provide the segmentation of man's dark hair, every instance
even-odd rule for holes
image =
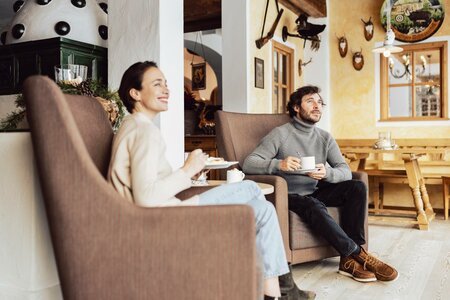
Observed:
[[[297,115],[296,111],[293,108],[297,106],[300,107],[302,98],[306,95],[315,94],[319,94],[320,92],[320,88],[316,86],[308,85],[309,86],[304,86],[298,89],[290,95],[290,99],[287,105],[287,109],[291,118],[292,118]]]
[[[124,73],[122,77],[118,93],[121,99],[127,110],[131,113],[135,106],[136,101],[131,97],[130,92],[133,88],[140,91],[142,88],[143,75],[148,69],[153,67],[158,68],[157,64],[152,61],[146,61],[142,62],[138,62],[130,66]]]

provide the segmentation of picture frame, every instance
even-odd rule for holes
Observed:
[[[255,87],[258,88],[264,89],[264,60],[259,58],[255,57],[255,81]]]
[[[192,64],[192,89],[193,91],[206,89],[206,63],[201,63],[197,64]]]

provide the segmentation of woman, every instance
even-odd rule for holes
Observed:
[[[108,174],[108,179],[119,193],[129,200],[140,206],[148,207],[178,205],[209,205],[232,204],[247,204],[254,209],[257,227],[256,244],[263,261],[264,273],[264,287],[265,299],[276,299],[281,296],[278,276],[289,272],[278,222],[274,208],[264,197],[257,185],[253,182],[249,181],[221,186],[210,190],[184,201],[177,199],[175,195],[191,186],[191,179],[204,168],[207,157],[200,149],[193,150],[187,158],[184,165],[180,169],[173,171],[165,157],[165,145],[159,129],[152,121],[159,113],[168,110],[169,91],[165,77],[154,62],[138,62],[130,67],[123,75],[119,90],[119,95],[130,114],[124,120],[119,131],[114,138],[111,161]]]

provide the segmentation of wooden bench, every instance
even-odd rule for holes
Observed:
[[[382,212],[388,212],[402,214],[410,214],[409,211],[401,210],[388,210],[384,209],[384,184],[408,184],[408,180],[407,175],[405,170],[372,170],[368,169],[370,170],[365,170],[369,177],[369,181],[373,187],[371,192],[372,194],[374,204],[374,208],[368,211],[372,213],[378,214]],[[426,174],[422,174],[426,185],[443,185],[443,178],[446,174]],[[444,207],[445,219],[448,219],[448,197],[446,201],[444,196],[443,207]]]

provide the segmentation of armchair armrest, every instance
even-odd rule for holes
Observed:
[[[352,174],[352,179],[357,180],[363,181],[366,185],[368,188],[368,174],[366,172],[358,171],[353,171]]]
[[[266,199],[271,202],[272,202],[276,209],[284,244],[285,250],[287,257],[291,257],[290,251],[289,240],[289,221],[288,198],[288,189],[286,180],[280,176],[274,175],[246,175],[245,179],[252,180],[258,182],[269,184],[274,186],[274,193],[266,195]]]
[[[189,198],[202,193],[210,189],[216,187],[214,186],[195,186],[197,187],[192,187],[185,190],[177,194],[176,196],[178,199],[185,200]]]

